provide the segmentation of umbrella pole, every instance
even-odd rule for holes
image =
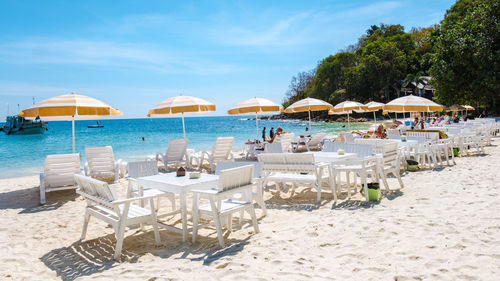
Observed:
[[[183,132],[184,139],[186,139],[185,124],[184,117],[184,113],[182,113],[182,118]]]
[[[348,118],[348,127],[350,130],[350,124],[349,113],[347,114]]]
[[[73,115],[72,122],[72,148],[74,154],[75,152],[75,120]]]
[[[258,115],[256,112],[256,137],[257,141],[259,139],[259,135],[258,122]],[[265,141],[265,140],[266,139],[262,140]]]
[[[376,115],[374,110],[373,112],[374,118],[374,122],[376,122]]]
[[[312,133],[311,130],[311,119],[310,110],[308,111],[309,121],[309,132]]]

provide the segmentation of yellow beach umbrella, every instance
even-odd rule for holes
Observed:
[[[74,120],[86,120],[97,119],[101,116],[119,116],[123,114],[122,112],[96,99],[86,96],[71,93],[71,94],[62,95],[47,99],[37,103],[19,113],[18,115],[28,119],[33,119],[38,116],[43,120],[55,120],[72,121],[73,154],[75,151],[75,137]]]
[[[450,112],[451,111],[460,111],[465,110],[465,107],[461,105],[453,105],[448,107],[447,106],[446,111]]]
[[[366,104],[364,105],[368,108],[367,109],[366,111],[371,112],[369,111],[373,112],[374,118],[375,123],[376,121],[376,117],[375,112],[379,110],[383,109],[384,104],[379,102],[375,102],[373,101]]]
[[[444,107],[432,101],[422,97],[410,95],[407,96],[401,97],[393,100],[385,105],[384,106],[384,111],[393,112],[429,112],[442,111]]]
[[[465,105],[463,106],[466,112],[467,115],[467,111],[470,110],[475,110],[475,108],[469,105]]]
[[[226,112],[230,115],[244,115],[255,114],[256,118],[256,125],[257,139],[259,135],[258,122],[258,115],[267,114],[273,112],[282,112],[283,108],[282,106],[264,98],[253,98],[244,101],[234,106]]]
[[[173,117],[182,116],[183,132],[184,138],[186,138],[184,116],[186,114],[190,114],[194,112],[199,113],[207,112],[216,110],[216,106],[213,104],[203,99],[195,97],[179,95],[165,100],[160,103],[148,112],[148,117]]]
[[[302,112],[308,111],[309,119],[309,130],[311,130],[311,119],[310,112],[312,111],[316,111],[329,110],[333,109],[333,105],[330,104],[322,100],[317,99],[308,97],[308,98],[303,99],[294,103],[287,108],[285,109],[285,113],[289,113]]]
[[[361,112],[365,112],[367,108],[368,107],[363,104],[358,102],[352,101],[344,101],[334,106],[333,110],[332,110],[334,114],[347,114],[348,118],[348,125],[350,129],[350,122],[349,115],[352,114],[352,111]]]

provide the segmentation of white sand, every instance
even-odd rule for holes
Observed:
[[[125,262],[117,263],[111,260],[115,241],[111,229],[97,219],[91,219],[87,240],[83,244],[78,241],[82,225],[85,202],[71,191],[49,194],[46,206],[38,205],[38,177],[29,177],[0,180],[0,280],[101,279],[129,279],[146,280],[179,279],[214,279],[309,280],[324,279],[351,280],[498,280],[500,271],[500,198],[499,190],[500,142],[497,138],[491,147],[486,148],[487,156],[475,156],[457,159],[457,165],[439,170],[410,173],[403,177],[405,188],[387,195],[379,204],[364,204],[359,194],[352,201],[341,201],[335,208],[330,194],[325,193],[320,208],[311,203],[316,194],[306,189],[297,197],[288,200],[289,194],[283,194],[281,199],[266,192],[269,215],[260,220],[261,233],[254,235],[247,222],[244,228],[231,233],[226,248],[217,250],[218,243],[213,230],[204,230],[196,244],[182,242],[180,235],[161,230],[162,247],[154,247],[152,231],[140,232],[130,229],[126,234],[123,254]],[[399,186],[393,178],[388,183],[394,188]]]

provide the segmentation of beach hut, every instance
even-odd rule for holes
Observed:
[[[258,115],[267,114],[274,112],[282,112],[283,108],[282,106],[264,98],[255,98],[250,99],[246,100],[234,106],[226,112],[230,115],[244,115],[255,114],[256,120],[256,125],[257,139],[259,138]]]
[[[152,109],[148,113],[148,117],[182,117],[183,133],[184,138],[186,138],[184,115],[187,115],[193,113],[201,113],[208,112],[217,110],[215,105],[203,99],[195,97],[179,95],[179,96],[174,97],[166,99],[157,105]]]
[[[322,100],[311,98],[307,98],[303,99],[294,103],[287,108],[285,109],[285,113],[305,112],[307,111],[308,112],[309,122],[309,131],[311,131],[311,119],[310,112],[313,111],[318,111],[329,110],[333,109],[333,105],[329,103]]]
[[[49,121],[53,120],[72,121],[72,141],[73,153],[75,153],[75,129],[74,120],[88,120],[97,119],[101,116],[119,116],[123,114],[122,112],[96,99],[86,96],[72,93],[70,94],[62,95],[47,99],[37,103],[26,109],[21,111],[18,115],[28,119],[34,119],[39,115],[40,119]]]

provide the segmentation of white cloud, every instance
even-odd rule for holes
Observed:
[[[234,66],[197,57],[188,53],[176,51],[161,50],[151,45],[145,44],[136,44],[76,39],[42,38],[31,38],[20,41],[0,44],[0,61],[12,64],[74,64],[145,69],[166,73],[215,74],[224,73],[235,70]]]

